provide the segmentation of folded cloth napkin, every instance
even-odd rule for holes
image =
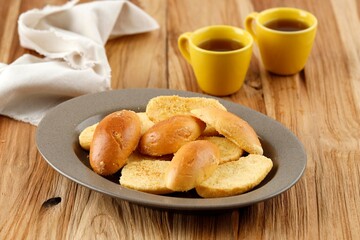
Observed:
[[[111,88],[111,71],[104,46],[108,39],[125,35],[147,32],[159,28],[157,22],[142,10],[130,2],[121,0],[106,0],[79,4],[78,1],[71,1],[61,6],[47,6],[42,9],[31,10],[20,15],[18,22],[18,29],[21,46],[35,51],[45,57],[41,58],[26,54],[10,64],[0,64],[0,114],[22,121],[37,125],[49,109],[70,98],[89,93],[107,90]]]

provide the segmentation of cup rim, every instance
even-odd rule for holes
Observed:
[[[309,32],[313,30],[317,27],[318,23],[318,21],[316,17],[311,13],[305,10],[297,8],[289,7],[277,7],[273,8],[270,8],[258,13],[260,14],[258,16],[255,20],[258,26],[270,32],[279,33],[286,35],[292,35],[302,33]],[[267,27],[262,23],[259,22],[259,16],[267,14],[272,12],[283,11],[290,11],[288,10],[296,12],[301,12],[305,14],[310,16],[314,22],[311,26],[305,29],[296,31],[285,31],[275,30]]]
[[[210,29],[222,28],[233,29],[234,29],[243,33],[249,38],[250,42],[243,47],[239,49],[227,51],[213,51],[204,49],[197,46],[192,40],[190,41],[189,42],[190,45],[196,49],[202,52],[223,55],[231,53],[243,52],[252,47],[254,40],[250,33],[243,29],[235,26],[227,25],[209,25],[211,26],[206,26],[195,30],[191,36],[190,37],[191,40],[196,32],[197,33]]]

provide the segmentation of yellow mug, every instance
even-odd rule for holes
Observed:
[[[310,54],[316,33],[317,25],[317,20],[315,16],[308,12],[300,9],[292,8],[270,8],[259,13],[254,12],[247,16],[245,20],[245,28],[253,37],[259,48],[262,61],[266,70],[281,75],[291,75],[301,71],[304,67]]]
[[[202,91],[209,94],[217,96],[225,96],[234,93],[240,89],[243,84],[251,59],[252,51],[253,39],[249,33],[242,29],[231,26],[221,25],[215,25],[202,28],[195,31],[182,34],[178,39],[178,47],[183,56],[192,67],[198,84]]]

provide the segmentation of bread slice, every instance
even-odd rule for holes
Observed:
[[[162,156],[151,156],[140,153],[137,148],[129,157],[128,156],[127,163],[130,163],[136,161],[150,160],[153,161],[157,160],[164,161],[171,161],[173,154],[166,155]]]
[[[81,147],[85,150],[89,151],[90,149],[91,142],[93,138],[93,136],[95,129],[98,124],[99,123],[96,123],[92,125],[87,127],[83,130],[81,132],[79,135],[79,143]],[[154,125],[154,124],[155,123],[150,120],[145,112],[138,112],[137,114],[140,120],[141,124],[141,134],[144,134],[148,129]]]
[[[141,160],[139,161],[134,161],[128,162],[128,164],[124,166],[121,172],[121,176],[119,181],[122,186],[128,188],[144,192],[155,194],[165,194],[174,192],[165,187],[165,171],[168,167],[170,165],[170,161],[152,160]]]
[[[81,147],[85,150],[89,151],[90,149],[91,141],[92,141],[95,129],[98,124],[99,123],[96,123],[92,125],[88,127],[87,127],[80,133],[79,138],[79,143]]]
[[[137,114],[141,122],[141,133],[142,135],[149,129],[154,125],[154,122],[150,120],[146,113],[144,112],[138,112]]]
[[[220,160],[219,164],[222,164],[226,162],[238,160],[244,153],[244,150],[226,138],[221,136],[214,136],[208,137],[204,136],[206,137],[200,137],[199,139],[205,140],[209,141],[213,143],[219,148],[220,154]]]
[[[263,150],[261,144],[257,135],[255,131],[246,121],[242,119],[238,116],[234,114],[224,110],[212,107],[205,107],[191,110],[191,112],[194,116],[199,118],[210,126],[214,127],[220,134],[224,136],[237,145],[242,149],[251,154],[258,154],[263,155]]]
[[[146,107],[146,113],[151,121],[155,122],[159,122],[169,118],[176,115],[181,115],[185,114],[190,115],[190,111],[194,109],[209,106],[216,108],[221,109],[226,111],[226,108],[217,100],[212,98],[198,97],[182,97],[175,95],[170,96],[160,96],[150,99]],[[207,127],[203,133],[203,135],[209,136],[218,135],[218,133],[213,129],[215,128]]]
[[[249,156],[243,157],[236,161],[232,161],[218,166],[218,167],[210,177],[206,180],[201,183],[196,188],[197,193],[202,197],[207,198],[225,197],[230,196],[237,195],[248,191],[252,189],[260,183],[265,178],[272,168],[273,165],[272,160],[262,155],[249,154]]]
[[[212,98],[198,97],[182,97],[175,95],[170,96],[160,96],[150,99],[146,107],[146,113],[150,119],[154,122],[158,122],[166,119],[175,115],[179,115],[186,114],[190,115],[190,111],[194,109],[199,108],[210,106],[224,110],[227,109],[217,100]]]

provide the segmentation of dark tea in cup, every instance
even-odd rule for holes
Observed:
[[[232,51],[240,49],[244,47],[245,45],[238,41],[231,39],[222,39],[218,38],[220,39],[211,39],[204,41],[199,44],[198,45],[199,48],[210,51]]]
[[[248,15],[245,20],[245,25],[246,29],[252,36],[258,45],[260,52],[262,61],[266,70],[279,75],[291,75],[300,72],[304,67],[310,54],[315,37],[317,28],[317,20],[315,16],[305,10],[293,8],[279,7],[281,8],[275,8],[267,9],[259,13],[258,12],[254,12]]]
[[[243,84],[251,60],[253,40],[252,36],[246,31],[237,27],[224,25],[214,25],[195,30],[194,32],[188,32],[181,34],[178,40],[179,49],[181,53],[191,66],[195,74],[196,80],[202,90],[208,94],[219,96],[224,96],[232,94],[239,90]]]
[[[270,29],[278,31],[292,32],[293,31],[301,31],[306,29],[310,27],[304,22],[292,19],[274,19],[276,20],[272,20],[265,23],[264,26]]]

